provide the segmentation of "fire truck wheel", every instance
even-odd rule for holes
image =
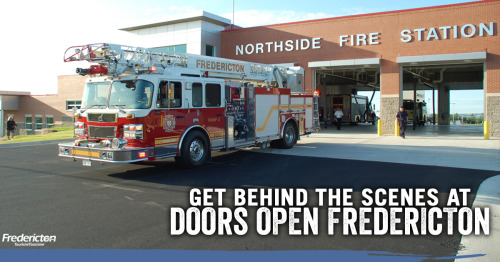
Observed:
[[[205,137],[201,132],[197,131],[193,131],[188,134],[183,143],[181,151],[181,164],[186,167],[191,168],[197,167],[203,165],[207,160],[210,153],[208,147],[208,143]]]
[[[283,138],[280,140],[281,148],[286,149],[292,148],[296,142],[297,140],[297,133],[293,125],[294,124],[289,123],[287,124],[286,125],[284,131]]]

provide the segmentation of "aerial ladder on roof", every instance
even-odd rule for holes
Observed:
[[[304,72],[301,67],[286,67],[213,57],[190,54],[159,51],[153,48],[132,47],[130,46],[103,43],[69,47],[66,51],[64,57],[64,62],[81,61],[85,61],[98,64],[86,69],[77,68],[77,73],[81,75],[106,75],[116,77],[123,74],[138,74],[149,73],[170,74],[177,73],[188,76],[213,77],[238,80],[263,82],[268,86],[274,86],[282,88],[289,88],[296,92],[303,92],[302,79]]]

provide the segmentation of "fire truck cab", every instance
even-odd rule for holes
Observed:
[[[293,86],[302,84],[303,68],[286,68],[240,61],[194,55],[161,53],[150,49],[107,44],[95,44],[69,48],[65,56],[65,61],[86,61],[99,64],[86,69],[77,69],[77,74],[93,76],[87,79],[82,101],[82,109],[75,114],[75,134],[77,138],[73,143],[59,144],[59,156],[83,160],[83,165],[91,165],[92,161],[125,163],[174,157],[179,164],[188,167],[200,166],[210,159],[212,150],[228,151],[251,146],[269,146],[283,148],[292,148],[299,136],[319,130],[319,123],[316,96],[292,92]]]
[[[409,125],[418,126],[424,126],[427,121],[427,106],[425,101],[419,101],[415,102],[414,100],[403,100],[403,105],[408,114],[408,119],[409,119],[408,123]]]

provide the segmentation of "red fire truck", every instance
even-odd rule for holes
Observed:
[[[167,53],[152,49],[109,44],[92,44],[72,47],[65,52],[64,62],[85,61],[92,63],[88,68],[77,68],[77,74],[90,76],[86,81],[81,108],[75,115],[75,134],[78,138],[73,143],[59,144],[59,156],[83,160],[83,165],[91,165],[92,161],[123,163],[161,159],[173,157],[180,164],[187,167],[195,167],[204,164],[211,156],[211,150],[227,151],[252,146],[287,148],[293,147],[300,135],[308,134],[319,129],[317,98],[294,90],[303,90],[303,69],[299,67],[284,67],[180,53]]]

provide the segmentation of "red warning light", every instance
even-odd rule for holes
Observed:
[[[314,93],[315,96],[319,96],[319,90],[315,90]]]
[[[77,73],[83,76],[88,75],[107,75],[108,73],[108,69],[105,67],[101,65],[91,65],[90,68],[87,69],[79,68],[76,69],[76,73]]]

